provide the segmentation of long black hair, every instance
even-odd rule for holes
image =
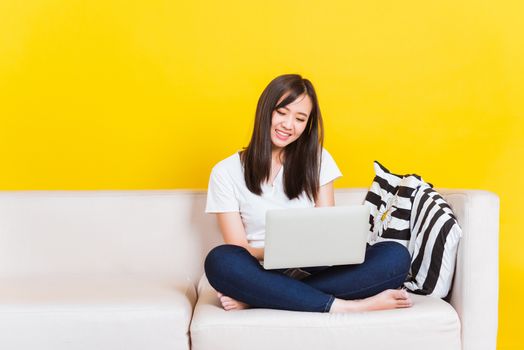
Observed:
[[[304,190],[310,200],[316,201],[319,183],[320,168],[324,134],[323,129],[323,124],[316,93],[310,81],[297,74],[287,74],[279,76],[272,80],[264,90],[259,98],[256,111],[254,127],[250,143],[240,154],[244,172],[244,176],[247,187],[251,192],[258,195],[262,194],[261,184],[270,178],[272,155],[271,128],[273,111],[286,106],[294,101],[300,96],[306,94],[311,98],[312,108],[305,130],[299,138],[284,148],[284,191],[290,200],[299,197]],[[286,94],[288,94],[279,104],[278,100]]]

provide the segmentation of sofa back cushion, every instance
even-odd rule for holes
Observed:
[[[219,234],[213,217],[204,214],[205,196],[203,191],[171,191],[29,191],[0,193],[0,277],[19,277],[39,275],[68,276],[89,276],[114,275],[145,276],[149,278],[194,278],[199,271],[201,252],[216,244]]]
[[[0,278],[11,277],[50,276],[77,276],[123,275],[170,279],[191,279],[196,285],[202,273],[203,260],[210,249],[223,242],[214,214],[204,214],[206,190],[126,190],[120,191],[0,191]],[[335,193],[336,205],[362,204],[367,192],[365,188],[337,189]],[[454,209],[460,223],[462,211]],[[453,200],[449,204],[464,204]]]

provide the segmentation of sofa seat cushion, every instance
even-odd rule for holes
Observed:
[[[421,348],[426,350],[435,349],[457,350],[461,349],[460,336],[460,322],[457,314],[451,305],[440,299],[431,297],[411,294],[414,304],[411,308],[391,310],[337,314],[300,312],[264,309],[251,309],[235,311],[226,311],[222,309],[216,295],[216,291],[211,287],[204,275],[198,285],[198,298],[191,326],[192,350],[212,349],[217,350],[251,349],[249,350],[265,349],[376,349],[401,350]]]
[[[188,331],[196,296],[194,285],[190,282],[157,281],[143,278],[81,278],[58,279],[47,278],[9,279],[0,279],[0,342],[5,349],[120,349],[189,349],[189,340]]]

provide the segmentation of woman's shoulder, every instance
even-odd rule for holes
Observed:
[[[322,156],[320,168],[320,184],[321,186],[337,178],[343,176],[335,161],[329,152],[324,148],[323,148],[322,152]]]
[[[326,148],[322,147],[322,153],[321,155],[322,159],[327,158],[331,160],[333,160],[333,159],[332,155],[328,152]]]
[[[241,172],[241,165],[239,151],[238,151],[233,154],[215,164],[212,170],[212,173],[217,174],[236,174],[240,170]]]

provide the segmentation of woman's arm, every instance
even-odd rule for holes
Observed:
[[[254,248],[249,245],[246,236],[245,230],[239,212],[228,212],[224,213],[217,213],[217,220],[225,243],[235,245],[241,246],[247,249],[250,253],[252,255],[259,260],[263,260],[264,254],[264,248]],[[316,207],[329,206],[335,206],[333,181],[332,181],[320,187],[315,205]]]
[[[254,248],[249,245],[246,236],[245,230],[239,212],[227,212],[225,213],[217,213],[217,219],[221,233],[225,243],[228,244],[237,245],[246,248],[249,252],[252,255],[259,260],[263,260],[264,254],[264,248]]]
[[[334,181],[332,181],[320,187],[317,196],[317,200],[315,204],[315,207],[331,206],[335,206],[334,189],[334,184],[333,186]]]

